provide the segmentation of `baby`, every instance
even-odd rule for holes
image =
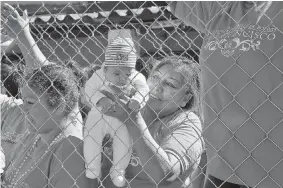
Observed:
[[[131,98],[127,106],[132,110],[137,110],[143,107],[147,102],[149,89],[146,83],[145,77],[140,73],[135,70],[136,60],[137,60],[136,51],[129,30],[115,30],[110,32],[109,36],[114,34],[118,35],[109,42],[105,54],[105,61],[101,69],[97,71],[92,76],[86,83],[85,93],[88,100],[92,107],[87,118],[84,133],[84,155],[86,162],[86,176],[91,179],[100,178],[101,172],[101,163],[102,141],[106,134],[110,134],[113,139],[113,165],[110,171],[110,176],[113,182],[117,187],[121,187],[125,185],[125,170],[130,162],[131,154],[132,141],[126,126],[121,122],[115,118],[104,115],[105,110],[111,108],[113,101],[107,98],[98,91],[104,89],[109,90],[109,86],[114,85],[119,88]]]

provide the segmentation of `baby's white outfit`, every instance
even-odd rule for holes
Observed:
[[[110,134],[113,139],[113,165],[110,171],[110,175],[113,182],[115,184],[113,179],[117,172],[123,175],[130,161],[131,155],[132,141],[127,128],[122,122],[115,118],[104,115],[96,106],[97,102],[103,97],[106,97],[98,91],[104,89],[109,91],[111,90],[107,87],[110,83],[106,81],[102,68],[95,72],[92,76],[87,82],[85,87],[85,91],[86,97],[88,101],[92,106],[91,110],[88,115],[85,126],[84,135],[84,155],[86,162],[86,176],[92,179],[99,178],[101,174],[101,152],[103,151],[102,144],[103,139],[106,134]],[[144,106],[148,98],[148,87],[146,83],[146,78],[140,73],[136,71],[131,77],[131,83],[128,87],[133,87],[136,91],[132,97],[139,101],[142,107]]]

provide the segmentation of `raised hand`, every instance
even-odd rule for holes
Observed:
[[[17,10],[10,5],[6,3],[5,3],[2,9],[2,13],[4,18],[4,22],[3,26],[6,31],[7,35],[8,35],[12,38],[16,38],[15,39],[23,33],[31,31],[29,29],[29,22],[27,14],[27,10],[26,9],[23,13],[23,16],[20,16]]]

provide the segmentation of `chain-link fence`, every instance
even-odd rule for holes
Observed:
[[[83,1],[81,2],[15,2],[1,3],[1,144],[4,155],[3,160],[2,187],[76,187],[80,188],[95,187],[129,187],[133,188],[168,187],[204,188],[225,187],[282,188],[283,152],[282,126],[283,114],[282,92],[283,2],[247,2],[243,1],[227,2],[180,2],[97,2]]]

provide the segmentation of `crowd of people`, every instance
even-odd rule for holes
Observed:
[[[27,12],[22,17],[11,5],[5,4],[2,15],[6,18],[5,28],[11,37],[16,40],[25,61],[24,70],[19,71],[10,64],[1,63],[1,80],[5,88],[0,94],[1,110],[1,150],[2,186],[9,188],[65,187],[92,188],[103,186],[107,188],[117,187],[146,188],[158,187],[163,188],[208,188],[283,187],[282,175],[283,166],[282,157],[283,145],[282,134],[283,104],[281,98],[282,62],[283,27],[283,2],[219,2],[197,1],[183,2],[168,2],[172,13],[186,24],[205,34],[198,63],[184,57],[168,56],[156,62],[147,77],[135,70],[137,58],[132,39],[127,30],[110,31],[109,40],[105,52],[105,63],[97,68],[82,69],[76,61],[51,62],[44,56],[31,35]]]

